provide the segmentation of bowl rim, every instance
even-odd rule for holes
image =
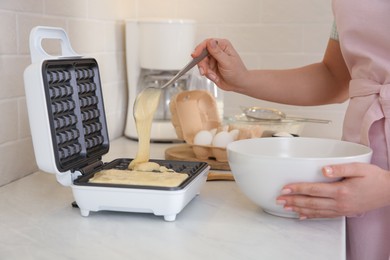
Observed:
[[[332,160],[349,159],[362,157],[367,156],[372,156],[373,150],[368,146],[361,144],[348,141],[328,138],[308,137],[261,137],[259,138],[243,139],[232,142],[227,145],[226,149],[228,156],[228,160],[232,153],[236,153],[237,155],[252,158],[258,158],[259,155],[252,154],[244,151],[240,152],[232,148],[238,143],[253,142],[257,142],[273,140],[280,142],[286,140],[294,142],[299,142],[297,141],[304,139],[305,141],[309,141],[334,142],[348,144],[364,150],[365,151],[355,155],[345,156],[317,156],[313,157],[295,156],[288,156],[284,157],[282,156],[266,155],[261,155],[262,158],[270,158],[275,159],[275,158],[283,160],[303,160],[301,159],[308,160]]]

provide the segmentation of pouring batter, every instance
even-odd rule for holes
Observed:
[[[133,169],[136,164],[148,162],[149,158],[150,146],[150,133],[154,114],[158,106],[160,97],[162,93],[163,89],[172,84],[206,57],[208,56],[208,52],[207,48],[202,49],[197,57],[195,57],[187,64],[172,78],[169,81],[159,88],[146,88],[141,91],[138,95],[135,101],[134,106],[134,118],[136,122],[136,126],[139,139],[139,145],[138,152],[135,159],[129,164],[129,169]]]
[[[157,88],[147,88],[139,94],[135,103],[134,112],[134,118],[136,122],[137,131],[138,135],[138,151],[135,159],[131,161],[129,165],[129,169],[133,169],[137,164],[144,163],[148,162],[150,158],[150,135],[152,124],[153,117],[158,106],[162,90],[163,89]]]

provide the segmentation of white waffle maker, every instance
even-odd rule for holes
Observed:
[[[87,182],[98,170],[111,168],[126,169],[132,159],[117,159],[108,163],[102,163],[101,158],[109,149],[109,144],[98,65],[94,58],[83,58],[72,50],[66,33],[62,28],[36,27],[30,33],[30,47],[32,63],[24,72],[25,90],[31,131],[36,160],[39,168],[43,171],[55,174],[57,179],[62,185],[71,187],[75,201],[80,210],[82,216],[88,216],[91,211],[109,210],[114,211],[153,213],[158,216],[164,216],[165,221],[174,221],[178,213],[199,193],[201,188],[206,181],[209,167],[205,162],[189,162],[162,160],[151,160],[179,172],[187,173],[190,177],[179,186],[174,188],[128,185],[96,184]],[[42,39],[55,39],[61,42],[62,56],[50,56],[42,47]]]

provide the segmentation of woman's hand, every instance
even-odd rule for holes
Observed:
[[[199,63],[198,66],[200,74],[205,76],[215,83],[219,88],[229,91],[237,91],[247,78],[248,71],[245,66],[240,57],[229,41],[224,39],[207,39],[197,46],[192,54],[192,57],[196,57],[200,55],[201,51],[205,48],[207,48],[210,55]]]
[[[329,183],[303,183],[289,184],[284,186],[281,192],[282,195],[277,198],[277,204],[284,205],[285,210],[293,211],[299,214],[301,219],[312,218],[330,218],[342,216],[351,216],[363,213],[370,210],[390,205],[390,173],[374,165],[359,163],[352,163],[350,164],[336,165],[324,167],[323,172],[324,176],[331,178],[344,178],[340,181]]]

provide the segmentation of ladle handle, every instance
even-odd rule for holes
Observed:
[[[174,77],[161,87],[162,88],[164,88],[170,85],[182,76],[196,65],[202,60],[206,57],[207,57],[209,53],[207,49],[208,48],[205,48],[198,57],[193,58],[184,68],[177,73]]]

